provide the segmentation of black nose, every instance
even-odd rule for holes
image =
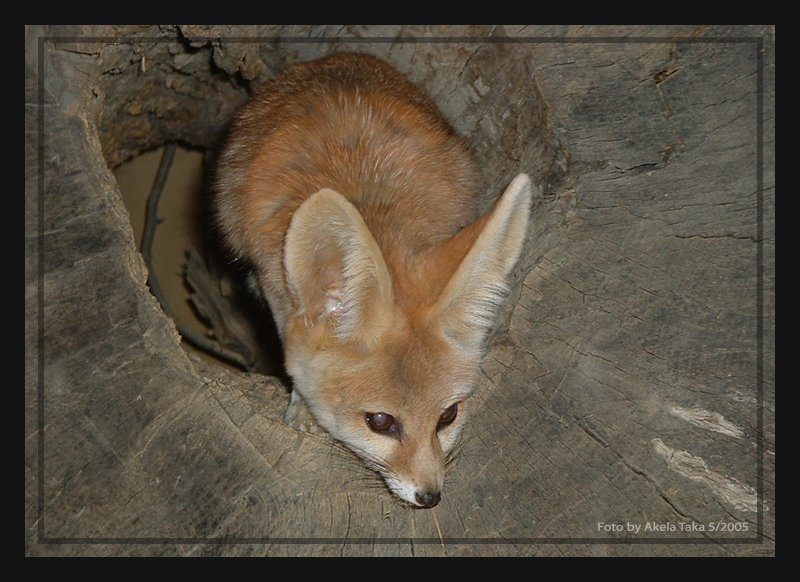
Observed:
[[[417,503],[423,507],[427,508],[431,508],[435,506],[440,502],[441,498],[441,494],[438,492],[427,492],[423,493],[416,493],[415,496]]]

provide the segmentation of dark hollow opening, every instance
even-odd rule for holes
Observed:
[[[233,259],[220,244],[212,209],[213,196],[214,150],[179,145],[168,158],[166,145],[155,148],[135,157],[116,168],[115,175],[129,213],[139,251],[149,244],[152,256],[148,262],[149,284],[165,312],[173,318],[185,348],[217,363],[288,380],[284,367],[281,342],[268,306],[248,284],[250,270],[247,265]],[[166,163],[166,181],[156,184],[161,165]],[[154,201],[158,218],[148,217],[148,205]],[[155,223],[154,229],[145,228],[149,220]]]

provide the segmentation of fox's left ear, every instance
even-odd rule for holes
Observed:
[[[506,278],[518,260],[526,237],[530,211],[531,195],[530,181],[527,175],[519,174],[511,183],[490,212],[472,227],[481,229],[475,234],[463,230],[466,236],[475,236],[474,240],[434,305],[431,315],[438,320],[443,333],[461,353],[479,356],[486,336],[494,322],[497,309],[505,298],[507,290]]]

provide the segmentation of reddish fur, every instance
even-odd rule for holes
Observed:
[[[292,214],[305,198],[325,187],[338,191],[357,207],[380,246],[387,264],[398,285],[398,302],[411,304],[430,303],[441,289],[427,284],[419,288],[416,256],[458,232],[477,218],[475,199],[481,180],[464,141],[457,137],[429,98],[385,62],[365,54],[341,53],[312,62],[294,65],[263,87],[234,120],[230,139],[220,160],[218,212],[225,234],[232,248],[240,255],[275,272],[280,269],[280,251]],[[277,200],[282,201],[280,210],[264,221],[265,207]]]
[[[267,85],[237,115],[219,165],[217,211],[226,240],[233,251],[254,265],[284,341],[288,368],[303,399],[324,428],[366,457],[378,458],[388,483],[393,477],[424,493],[441,491],[444,469],[443,443],[451,447],[464,421],[465,401],[474,384],[481,333],[470,328],[469,316],[476,312],[476,299],[495,299],[494,291],[482,292],[467,282],[500,283],[517,257],[524,237],[529,197],[512,194],[502,213],[478,218],[475,203],[480,177],[466,145],[457,137],[429,98],[382,60],[367,55],[344,53],[289,68]],[[352,236],[365,265],[357,297],[358,327],[344,334],[337,301],[343,294],[343,260],[332,240],[337,236]],[[364,420],[368,412],[388,412],[403,423],[403,438],[397,441],[370,431]],[[436,431],[439,417],[446,407],[458,402],[458,416],[451,428]],[[481,271],[464,270],[467,262]],[[461,335],[475,341],[459,344]],[[402,494],[412,504],[414,494]]]

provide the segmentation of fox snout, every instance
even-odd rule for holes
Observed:
[[[436,506],[441,500],[444,481],[445,463],[445,456],[439,445],[439,437],[434,437],[435,441],[427,451],[422,447],[410,454],[401,443],[397,452],[388,459],[388,470],[383,472],[384,479],[391,491],[400,498],[412,505],[423,508],[430,508]],[[408,447],[413,449],[413,445],[409,443]]]
[[[425,485],[417,485],[413,482],[409,483],[405,483],[390,477],[385,477],[385,480],[391,491],[400,498],[413,505],[423,508],[431,508],[439,504],[441,500],[441,485],[437,483]]]
[[[317,409],[319,418],[331,421],[327,428],[332,435],[346,445],[369,466],[381,475],[389,490],[400,499],[415,507],[428,508],[436,506],[441,500],[448,454],[455,446],[464,421],[464,414],[459,414],[460,403],[444,403],[417,401],[414,406],[407,402],[387,398],[379,405],[371,409],[379,411],[358,413],[348,406],[348,410],[324,410],[326,405],[310,400],[310,406]]]
[[[413,497],[408,498],[396,491],[393,492],[399,497],[412,504],[421,508],[431,508],[439,504],[442,497],[440,488],[437,485],[435,490],[424,487],[414,487]]]
[[[286,420],[296,426],[300,416],[297,412],[308,407],[308,411],[323,429],[346,446],[382,477],[389,490],[400,499],[415,507],[432,508],[441,501],[446,467],[451,453],[456,447],[467,418],[468,399],[473,382],[473,366],[470,360],[458,358],[444,341],[422,335],[410,340],[399,317],[380,343],[370,348],[342,349],[334,344],[325,349],[304,347],[306,336],[300,335],[301,344],[294,346],[295,335],[291,333],[286,367],[296,382]],[[306,325],[298,318],[297,325]]]

